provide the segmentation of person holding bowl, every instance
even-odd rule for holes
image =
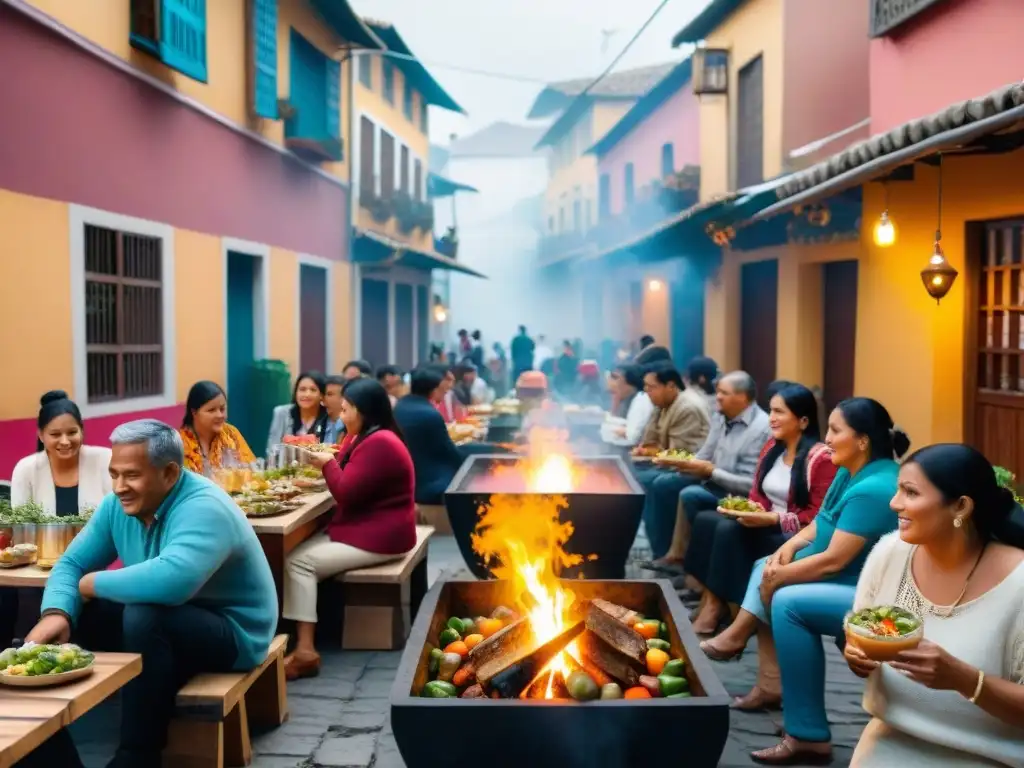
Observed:
[[[890,505],[898,517],[898,531],[882,539],[869,556],[858,582],[854,609],[895,606],[923,619],[923,638],[915,648],[898,653],[893,661],[881,664],[854,641],[846,643],[844,654],[852,671],[868,680],[863,706],[872,717],[861,736],[850,765],[860,768],[936,766],[1024,766],[1024,533],[1010,521],[1016,507],[1012,492],[998,485],[992,464],[974,448],[956,443],[928,446],[912,454],[899,469],[898,489]]]

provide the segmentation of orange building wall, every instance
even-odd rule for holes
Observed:
[[[177,401],[184,402],[189,389],[197,381],[208,379],[226,385],[226,353],[223,327],[226,313],[223,257],[220,236],[179,229],[175,231],[175,291]]]
[[[938,305],[926,294],[919,274],[932,252],[936,216],[937,170],[920,164],[915,167],[915,181],[889,184],[889,210],[898,227],[898,241],[888,249],[877,248],[871,240],[872,227],[882,210],[885,195],[879,183],[865,186],[862,240],[864,255],[860,264],[855,388],[858,394],[875,397],[886,405],[917,446],[940,441],[960,441],[963,437],[964,369],[974,361],[964,361],[965,279],[964,246],[966,222],[1024,216],[1024,151],[1008,155],[981,157],[948,158],[944,160],[942,242],[946,257],[961,273],[948,296]]]
[[[299,345],[297,321],[298,284],[299,266],[297,255],[290,251],[272,247],[269,271],[270,278],[269,345],[269,358],[285,361],[294,375],[299,369]]]

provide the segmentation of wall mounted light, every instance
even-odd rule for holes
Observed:
[[[938,303],[948,294],[958,274],[957,270],[947,261],[941,245],[942,181],[942,155],[938,154],[938,219],[933,252],[928,264],[920,273],[925,288],[929,295]]]
[[[435,305],[433,310],[434,318],[437,323],[442,323],[446,322],[447,318],[447,309],[440,303]]]
[[[657,292],[661,290],[663,286],[662,280],[657,279],[652,279],[648,281],[648,290],[652,292]]]
[[[889,215],[889,189],[888,182],[884,182],[883,185],[885,198],[883,211],[875,225],[873,232],[873,239],[876,245],[880,247],[888,247],[894,244],[896,239],[896,232],[895,225]]]

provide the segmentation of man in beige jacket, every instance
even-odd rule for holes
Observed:
[[[717,370],[715,362],[707,358],[695,358],[688,367],[686,383],[672,363],[661,363],[652,366],[645,374],[645,389],[655,408],[640,445],[654,446],[661,450],[671,449],[697,452],[706,440],[711,424],[712,405],[707,392],[712,386]],[[647,492],[644,514],[644,522],[654,559],[663,557],[671,544],[679,493],[689,484],[699,482],[698,478],[669,469],[652,468],[639,471],[637,477]]]

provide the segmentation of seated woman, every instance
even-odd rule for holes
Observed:
[[[283,442],[286,436],[314,435],[318,440],[322,440],[327,427],[328,415],[323,400],[326,394],[326,380],[322,373],[312,371],[301,373],[296,380],[291,403],[278,406],[274,408],[268,436],[266,456],[270,457],[276,447]]]
[[[754,562],[772,552],[814,520],[837,471],[827,448],[821,441],[817,401],[810,389],[798,384],[789,384],[770,398],[769,422],[772,437],[762,450],[749,500],[758,505],[767,514],[755,517],[731,517],[714,510],[701,511],[694,519],[684,569],[703,589],[701,611],[692,625],[697,634],[713,634],[730,603],[739,604],[744,597]],[[708,643],[705,652],[712,658],[716,657],[717,646]]]
[[[609,422],[607,426],[602,426],[602,440],[618,446],[631,447],[638,445],[655,407],[644,390],[644,371],[640,366],[629,364],[622,364],[611,370],[608,381],[608,388],[612,396],[612,415],[621,421]]]
[[[432,364],[442,378],[442,391],[440,399],[434,401],[434,407],[442,416],[445,423],[452,423],[465,418],[468,414],[467,408],[456,397],[454,390],[456,382],[453,366],[445,364]]]
[[[190,388],[186,401],[184,417],[179,432],[183,442],[186,469],[209,477],[213,471],[222,467],[255,462],[255,458],[244,438],[236,428],[226,422],[227,405],[225,392],[217,383],[203,380],[196,383]]]
[[[832,461],[840,468],[816,518],[810,524],[754,568],[740,614],[734,623],[716,642],[723,655],[744,642],[756,628],[758,638],[759,678],[750,692],[733,703],[736,708],[749,711],[779,707],[784,689],[784,737],[778,745],[751,753],[754,762],[771,765],[822,764],[832,761],[829,726],[824,705],[825,659],[822,637],[841,637],[844,616],[852,608],[855,585],[869,552],[881,537],[895,529],[897,520],[888,505],[895,492],[898,467],[894,459],[902,456],[910,445],[907,436],[894,425],[886,409],[875,400],[858,397],[842,401],[830,415],[826,444],[833,450]]]
[[[13,471],[11,485],[11,505],[17,506],[30,502],[40,505],[47,513],[58,516],[76,515],[84,508],[95,508],[112,489],[108,466],[112,451],[105,447],[83,445],[83,420],[78,406],[60,389],[42,395],[37,421],[37,452],[19,460]]]
[[[289,556],[285,567],[283,591],[283,617],[296,622],[296,648],[285,660],[286,677],[291,680],[318,674],[321,659],[314,646],[318,581],[345,571],[372,566],[402,557],[416,545],[413,463],[393,414],[386,390],[377,380],[362,378],[351,382],[345,387],[342,412],[347,434],[355,437],[338,457],[327,454],[313,454],[309,461],[320,468],[337,506],[327,528],[297,547]]]
[[[890,503],[899,520],[899,530],[880,541],[869,557],[858,582],[854,608],[899,606],[924,619],[924,638],[916,649],[902,652],[895,661],[882,664],[868,659],[854,643],[846,643],[844,654],[853,672],[868,679],[863,706],[873,718],[862,733],[851,763],[855,768],[1005,766],[1024,766],[1024,534],[1010,522],[1015,506],[1011,491],[998,486],[991,463],[976,450],[965,445],[945,444],[926,447],[912,454],[900,467],[898,491]]]

